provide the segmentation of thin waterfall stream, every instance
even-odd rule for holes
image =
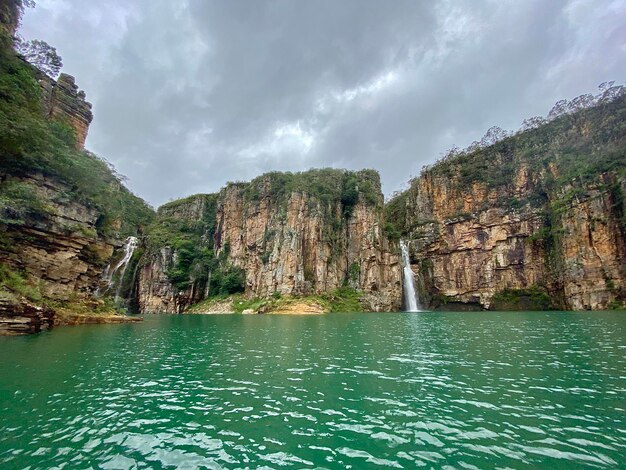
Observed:
[[[421,311],[415,285],[415,277],[410,265],[410,261],[408,247],[405,241],[401,240],[400,245],[402,255],[403,273],[403,288],[406,312],[417,312]]]
[[[135,251],[139,244],[139,238],[131,236],[126,239],[123,249],[124,249],[124,254],[120,261],[112,267],[108,265],[103,274],[103,280],[106,284],[105,292],[112,290],[116,281],[114,278],[115,274],[121,269],[120,275],[117,277],[116,301],[119,297],[122,281],[129,263]]]

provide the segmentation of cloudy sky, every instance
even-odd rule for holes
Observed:
[[[228,181],[247,180],[269,170],[300,171],[313,167],[372,168],[380,170],[385,194],[404,187],[408,179],[454,144],[462,147],[480,138],[491,125],[517,130],[524,118],[547,113],[556,100],[594,91],[605,80],[626,81],[626,0],[421,0],[245,0],[37,0],[37,8],[26,13],[21,32],[26,39],[40,38],[56,46],[64,61],[64,71],[73,75],[94,106],[94,117],[86,147],[111,161],[128,179],[129,188],[155,206],[192,193],[216,191]]]

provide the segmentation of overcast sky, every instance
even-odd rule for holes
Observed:
[[[410,177],[453,145],[464,146],[479,138],[493,125],[516,130],[524,118],[547,113],[556,100],[596,91],[598,83],[609,80],[626,81],[626,0],[472,0],[460,1],[342,0],[289,1],[175,0],[37,0],[37,8],[26,12],[21,33],[27,39],[43,39],[56,47],[64,62],[64,71],[74,76],[93,104],[94,116],[86,146],[113,163],[134,192],[156,206],[169,200],[200,192],[215,192],[228,181],[247,180],[270,170],[299,171],[313,167],[372,168],[380,170],[385,194],[403,188]]]

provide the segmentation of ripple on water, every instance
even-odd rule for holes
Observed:
[[[626,316],[618,314],[517,313],[330,315],[322,317],[150,316],[143,324],[59,329],[36,337],[0,339],[0,357],[12,359],[0,363],[0,467],[136,468],[159,467],[184,468],[345,468],[383,467],[400,468],[456,466],[466,468],[538,466],[552,468],[626,466],[626,419],[624,415]]]

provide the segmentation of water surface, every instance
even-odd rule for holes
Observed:
[[[140,324],[67,327],[30,337],[0,339],[0,469],[27,468],[315,468],[435,467],[478,468],[540,466],[554,468],[626,467],[626,313],[478,312],[472,313],[331,314],[323,316],[256,316],[252,315],[178,316],[149,316]]]

